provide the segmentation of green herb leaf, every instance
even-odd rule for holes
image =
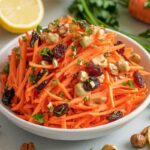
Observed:
[[[60,92],[60,97],[62,98],[66,97],[65,96],[64,92]]]
[[[78,24],[83,27],[85,31],[87,34],[87,35],[91,35],[92,33],[92,28],[91,30],[89,23],[88,25],[87,21],[83,20],[79,21],[78,20]]]
[[[77,47],[78,46],[74,45],[71,47],[73,51],[77,51]]]
[[[122,85],[125,86],[127,85],[127,82],[123,82]]]
[[[41,32],[46,32],[47,34],[48,30],[49,29],[45,28],[41,30],[43,31]]]
[[[87,96],[82,99],[86,102],[90,101],[90,97]]]
[[[147,0],[144,5],[144,8],[150,8],[150,0]]]
[[[52,82],[52,83],[56,85],[57,83],[58,85],[58,80],[57,79],[53,79]]]
[[[42,30],[42,26],[38,25],[36,29],[37,33],[39,33],[40,34]]]
[[[139,34],[139,36],[146,38],[149,38],[150,40],[150,29],[147,30]]]
[[[130,80],[128,80],[128,83],[131,89],[135,89],[133,82]]]
[[[48,48],[43,48],[40,53],[41,56],[48,56],[50,52],[50,49]]]
[[[36,82],[36,77],[34,73],[35,69],[36,68],[32,67],[32,72],[29,76],[29,81],[33,84],[37,83]]]
[[[59,19],[55,19],[57,20],[54,20],[53,24],[54,22],[54,25],[58,26],[60,22]]]
[[[12,51],[15,51],[16,55],[18,59],[21,59],[20,48],[21,47],[16,47],[12,49],[14,50]]]
[[[36,76],[34,74],[30,74],[29,77],[30,82],[33,84],[37,83],[36,82]]]
[[[6,63],[3,68],[2,71],[4,73],[8,74],[9,72],[9,63]]]
[[[82,65],[82,63],[81,59],[78,59],[77,61],[77,65]]]
[[[23,41],[26,42],[27,40],[26,36],[22,36]]]
[[[33,117],[37,122],[42,123],[44,122],[44,115],[42,114],[37,114],[33,115]]]

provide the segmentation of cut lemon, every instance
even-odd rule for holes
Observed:
[[[38,25],[42,19],[44,14],[44,8],[41,0],[0,0],[0,23],[2,27],[11,32],[16,33],[20,33],[25,32],[31,29],[32,29]]]
[[[148,134],[147,132],[148,136],[148,141],[150,145],[150,127],[148,127]]]

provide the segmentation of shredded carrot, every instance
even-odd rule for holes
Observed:
[[[60,18],[58,22],[61,25],[56,25],[56,29],[53,33],[56,39],[47,38],[47,32],[43,32],[39,33],[35,40],[31,42],[33,34],[29,33],[25,33],[26,40],[19,38],[18,42],[20,51],[18,52],[14,49],[8,57],[9,69],[0,73],[0,94],[1,96],[10,90],[14,95],[11,100],[9,108],[20,118],[30,122],[48,127],[70,129],[89,128],[104,125],[111,121],[107,117],[116,111],[121,111],[124,117],[139,107],[145,100],[148,94],[148,89],[143,77],[146,76],[145,80],[149,77],[150,73],[149,71],[144,70],[144,67],[130,60],[130,56],[134,49],[123,43],[117,45],[116,34],[112,32],[106,32],[104,36],[99,33],[92,32],[90,36],[89,35],[82,24],[75,23],[72,17],[68,16],[65,18]],[[126,61],[129,69],[126,71],[122,71],[118,65],[120,60],[122,61]],[[67,32],[62,35],[58,32],[57,28],[66,24]],[[137,78],[134,73],[138,72],[140,77],[141,83],[137,83]],[[116,74],[113,74],[114,68],[110,68],[110,62],[117,69]],[[91,39],[88,43],[84,42],[85,38],[84,34]],[[89,26],[92,30],[100,27]],[[123,53],[119,51],[123,49]]]

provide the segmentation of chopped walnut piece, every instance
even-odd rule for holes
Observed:
[[[24,143],[23,145],[22,143],[20,150],[35,150],[35,145],[32,143]]]

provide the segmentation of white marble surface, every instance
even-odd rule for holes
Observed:
[[[0,126],[1,124],[0,133],[0,150],[19,150],[19,147],[22,143],[31,141],[35,143],[37,149],[35,150],[91,150],[89,149],[96,150],[100,150],[103,144],[110,143],[114,144],[118,146],[119,150],[131,150],[133,149],[130,144],[129,141],[130,136],[134,133],[138,132],[145,126],[150,124],[150,108],[148,108],[143,112],[136,118],[130,122],[130,123],[119,129],[110,135],[106,136],[102,138],[85,141],[75,141],[73,142],[59,141],[47,139],[31,134],[19,128],[14,125],[9,121],[1,114],[0,115]],[[43,20],[42,21],[41,25],[45,26],[48,22],[58,17],[66,14],[67,13],[66,9],[71,2],[73,0],[42,0],[44,1],[45,9],[45,16]],[[144,24],[139,22],[128,15],[128,12],[125,10],[121,10],[121,17],[119,18],[120,22],[121,28],[133,33],[138,33],[144,30],[150,26]],[[15,37],[17,36],[17,35],[9,33],[0,27],[0,49]],[[146,148],[142,150],[147,150],[150,148],[146,147]]]

